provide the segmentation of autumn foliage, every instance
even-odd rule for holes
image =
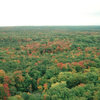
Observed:
[[[57,27],[57,26],[34,27],[30,26],[25,27],[21,26],[23,27],[0,27],[0,100],[100,100],[100,27],[98,26],[61,26]]]

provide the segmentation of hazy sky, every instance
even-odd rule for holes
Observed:
[[[100,25],[100,0],[0,0],[0,26],[10,26],[33,25]]]

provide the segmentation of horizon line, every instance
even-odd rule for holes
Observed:
[[[46,27],[50,27],[54,26],[52,27],[57,26],[100,26],[100,25],[11,25],[9,26],[0,26],[1,27],[30,27],[28,26],[37,27],[43,27],[41,26]]]

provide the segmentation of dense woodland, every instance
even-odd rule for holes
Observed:
[[[21,26],[23,27],[0,27],[0,100],[100,100],[100,26],[51,26],[53,27],[47,26],[35,27],[29,26],[25,26],[27,27]]]

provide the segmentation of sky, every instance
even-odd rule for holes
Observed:
[[[66,25],[100,25],[100,0],[0,0],[0,26],[40,26],[44,25],[43,26]]]

